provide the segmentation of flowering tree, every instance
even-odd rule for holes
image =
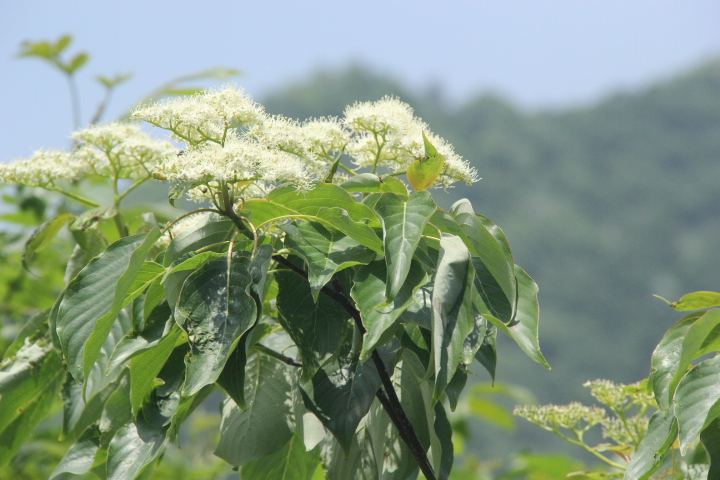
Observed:
[[[322,118],[299,122],[268,114],[238,87],[231,86],[143,106],[133,112],[133,121],[93,125],[75,133],[71,151],[37,151],[31,158],[0,166],[0,180],[64,193],[75,204],[38,227],[27,241],[23,258],[29,263],[66,225],[76,244],[66,268],[66,286],[53,307],[27,321],[0,366],[0,462],[7,462],[46,415],[58,393],[63,399],[63,435],[75,441],[53,474],[94,472],[110,479],[131,479],[150,474],[168,442],[176,441],[181,425],[213,391],[225,391],[218,456],[241,469],[242,479],[310,478],[321,464],[326,478],[408,479],[421,470],[427,479],[447,478],[453,462],[451,431],[445,408],[456,406],[474,359],[495,377],[497,331],[507,334],[536,362],[548,366],[538,347],[537,285],[516,265],[503,232],[463,199],[446,211],[437,206],[427,188],[477,181],[477,173],[403,103],[393,98],[348,106],[343,118]],[[142,183],[166,181],[171,202],[186,196],[204,205],[169,222],[158,222],[152,210],[130,219],[122,201]],[[169,132],[169,140],[157,140],[144,132],[139,120]],[[98,195],[98,184],[108,185],[111,195]]]

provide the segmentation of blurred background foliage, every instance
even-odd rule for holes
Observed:
[[[516,259],[539,284],[541,313],[540,338],[543,351],[554,370],[547,372],[520,355],[507,355],[517,347],[504,343],[495,391],[483,383],[490,380],[478,367],[477,385],[453,418],[459,455],[452,479],[529,478],[535,480],[560,478],[593,462],[534,426],[516,423],[508,413],[516,403],[529,403],[534,399],[504,384],[523,385],[539,403],[567,403],[573,400],[593,403],[581,384],[588,379],[607,378],[628,384],[648,376],[650,354],[667,328],[679,318],[651,295],[675,298],[688,291],[717,289],[720,260],[720,188],[720,63],[720,58],[640,91],[615,95],[591,106],[559,111],[525,111],[496,96],[481,96],[453,106],[444,99],[440,87],[419,92],[362,65],[319,71],[258,99],[270,112],[297,119],[340,114],[346,105],[394,94],[411,105],[435,132],[454,144],[456,151],[474,164],[483,180],[471,187],[461,186],[438,195],[438,203],[446,207],[463,196],[506,231]],[[20,252],[30,227],[47,219],[47,214],[69,207],[56,198],[30,190],[3,189],[0,241],[0,354],[10,344],[22,322],[39,309],[48,308],[60,291],[70,239],[52,244],[33,263],[43,265],[42,272],[22,270]],[[153,478],[223,478],[232,472],[212,458],[213,440],[205,427],[217,421],[213,411],[191,424],[192,456],[187,449],[169,451],[161,469]],[[36,443],[0,474],[0,478],[45,478],[63,452],[56,444],[58,425],[42,425]],[[138,202],[155,201],[167,209],[164,190],[149,188],[138,192]]]

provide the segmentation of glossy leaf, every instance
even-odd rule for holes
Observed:
[[[149,424],[141,415],[136,420],[120,428],[113,437],[109,445],[107,463],[107,480],[134,480],[146,466],[153,462],[160,453],[166,437],[167,426],[161,427]]]
[[[538,339],[538,331],[539,309],[537,298],[538,287],[532,279],[519,267],[515,265],[515,275],[517,279],[518,298],[515,319],[507,325],[488,313],[482,301],[476,297],[475,305],[479,312],[499,330],[511,337],[526,354],[534,361],[549,369],[550,367],[540,350]]]
[[[468,247],[473,254],[477,255],[500,287],[506,298],[510,301],[510,305],[514,306],[517,292],[513,259],[506,242],[504,235],[500,229],[483,217],[476,215],[470,203],[466,198],[454,204],[449,213],[455,220],[467,238]]]
[[[354,353],[350,352],[330,362],[318,371],[309,382],[301,384],[301,391],[305,407],[316,416],[338,441],[346,453],[348,453],[357,428],[362,418],[366,415],[381,384],[380,378],[373,362],[360,363]],[[386,364],[392,365],[391,360],[396,347],[389,346],[378,350]]]
[[[406,199],[400,195],[389,193],[384,194],[380,197],[375,205],[375,210],[382,219],[384,236],[385,256],[388,274],[386,289],[386,295],[387,301],[392,301],[401,289],[410,269],[412,259],[421,237],[423,230],[431,215],[435,212],[437,208],[430,194],[426,192],[420,192]]]
[[[365,219],[377,221],[377,217],[373,210],[363,204],[358,202],[344,189],[334,184],[322,183],[317,183],[313,188],[304,193],[298,192],[295,187],[290,185],[278,187],[269,194],[268,200],[275,203],[286,207],[303,215],[316,216],[321,208],[333,207],[341,208],[346,211],[352,220],[357,221]]]
[[[245,394],[245,381],[247,361],[249,335],[254,331],[251,329],[242,336],[236,347],[229,357],[217,381],[217,382],[235,402],[243,411],[246,407]]]
[[[317,450],[306,451],[301,437],[297,432],[282,449],[268,456],[253,461],[241,467],[241,476],[243,480],[311,480],[316,469],[320,462],[320,457]]]
[[[405,310],[413,303],[416,290],[428,281],[427,276],[418,262],[413,261],[406,280],[397,296],[388,304],[386,294],[386,285],[387,271],[384,261],[376,261],[358,269],[353,281],[351,295],[360,311],[367,332],[364,337],[360,358],[361,363],[368,359],[372,351],[380,344],[384,334],[396,321]]]
[[[685,454],[690,444],[704,428],[720,415],[720,368],[720,357],[715,357],[702,362],[686,374],[679,383],[673,400],[675,415],[678,421],[678,436],[681,454]]]
[[[460,238],[452,235],[444,235],[440,243],[440,255],[433,285],[432,303],[433,327],[432,348],[435,367],[435,386],[433,397],[437,403],[461,362],[464,341],[475,325],[475,320],[472,307],[474,270],[470,260],[470,253]]]
[[[71,446],[52,473],[50,479],[54,478],[63,473],[69,473],[77,475],[81,475],[89,472],[93,465],[97,453],[100,448],[100,442],[99,431],[94,428],[89,428],[83,434],[76,443]]]
[[[292,398],[293,368],[273,358],[257,355],[250,360],[247,369],[247,377],[245,385],[245,396],[248,406],[246,410],[242,410],[230,399],[225,400],[222,407],[221,437],[215,454],[235,466],[241,466],[274,453],[282,449],[293,436],[293,421]]]
[[[296,273],[288,270],[279,270],[274,274],[279,288],[277,298],[278,320],[297,346],[301,356],[303,365],[302,370],[304,379],[310,379],[320,367],[336,353],[346,334],[348,328],[347,323],[350,317],[347,311],[336,302],[323,294],[319,296],[317,304],[313,302],[311,290],[308,281]]]
[[[305,222],[285,227],[286,234],[285,246],[303,257],[306,262],[309,282],[313,299],[317,303],[320,289],[328,283],[336,272],[355,265],[368,263],[374,259],[375,254],[353,239],[336,230],[329,230],[317,223],[311,222]]]
[[[182,395],[189,396],[197,392],[204,386],[216,382],[230,354],[240,338],[256,321],[257,309],[255,301],[250,297],[248,290],[252,281],[249,271],[251,260],[246,252],[236,252],[231,260],[224,258],[214,260],[204,265],[188,277],[183,286],[175,313],[176,320],[188,334],[188,340],[191,346],[191,353],[186,360],[187,368],[187,376]]]
[[[172,313],[165,301],[160,306],[156,307],[148,318],[144,329],[139,333],[132,332],[120,340],[113,350],[107,364],[106,371],[113,369],[125,364],[133,357],[155,346],[163,338],[163,334],[170,329],[175,322],[171,318]],[[170,319],[171,324],[167,325]]]
[[[145,259],[145,255],[159,234],[156,229],[152,236],[143,234],[124,238],[111,245],[107,250],[90,262],[76,278],[68,286],[59,307],[56,323],[57,331],[70,371],[76,379],[82,380],[91,368],[121,308],[137,272]]]
[[[671,399],[680,380],[686,373],[692,362],[703,353],[702,348],[705,344],[708,338],[720,324],[720,309],[714,309],[705,312],[690,324],[688,329],[683,332],[682,342],[680,345],[680,354],[675,364],[668,363],[677,357],[670,355],[663,360],[657,359],[663,363],[663,373],[673,374],[667,388],[668,389],[667,396]],[[666,351],[665,354],[671,353]]]
[[[670,415],[666,416],[660,411],[653,414],[650,420],[647,432],[637,449],[633,455],[625,473],[624,480],[648,480],[655,471],[661,466],[667,452],[677,437],[677,422],[674,416]]]

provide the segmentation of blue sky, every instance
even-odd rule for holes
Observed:
[[[222,65],[243,70],[246,75],[236,80],[256,98],[290,80],[302,78],[317,68],[339,66],[358,60],[417,88],[440,84],[449,99],[456,101],[485,92],[495,92],[526,108],[561,108],[595,101],[612,92],[639,88],[720,54],[720,3],[713,0],[674,1],[656,0],[570,0],[446,1],[442,6],[436,1],[231,1],[75,1],[26,0],[0,2],[0,160],[29,156],[36,147],[66,147],[72,126],[67,87],[61,75],[37,61],[13,58],[22,39],[55,39],[65,32],[76,37],[70,50],[88,50],[93,57],[80,78],[85,122],[89,119],[102,91],[91,79],[97,74],[134,73],[133,80],[119,89],[109,112],[114,115],[170,78]]]

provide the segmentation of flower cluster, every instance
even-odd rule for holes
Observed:
[[[598,407],[589,407],[577,402],[574,402],[567,405],[531,405],[519,406],[514,409],[513,415],[523,418],[547,430],[554,431],[562,428],[578,432],[585,431],[592,427],[605,421],[606,417],[606,413],[605,409]]]
[[[73,134],[76,145],[72,152],[40,150],[27,159],[0,165],[0,183],[17,183],[25,185],[53,189],[60,181],[78,181],[92,174],[113,179],[132,178],[149,178],[153,169],[160,163],[176,154],[176,149],[169,142],[155,140],[141,130],[137,123],[116,122],[102,125],[94,125]]]
[[[239,87],[230,84],[194,95],[164,100],[137,108],[132,115],[134,119],[144,121],[170,132],[171,138],[182,145],[178,148],[168,141],[153,140],[135,123],[116,123],[92,126],[73,134],[76,145],[72,152],[39,151],[32,158],[0,167],[0,181],[52,188],[57,180],[79,180],[92,173],[117,180],[121,178],[145,179],[152,177],[172,182],[175,191],[186,192],[191,198],[215,200],[228,194],[245,198],[263,195],[278,182],[291,182],[302,192],[318,181],[339,181],[357,173],[354,168],[368,168],[373,173],[404,174],[410,164],[425,155],[424,134],[444,158],[444,167],[434,185],[447,188],[456,181],[471,183],[478,180],[476,170],[455,153],[451,145],[431,132],[426,124],[415,116],[410,106],[390,96],[375,102],[357,103],[347,108],[342,118],[318,118],[301,122],[269,114]],[[349,158],[348,166],[341,162]]]

